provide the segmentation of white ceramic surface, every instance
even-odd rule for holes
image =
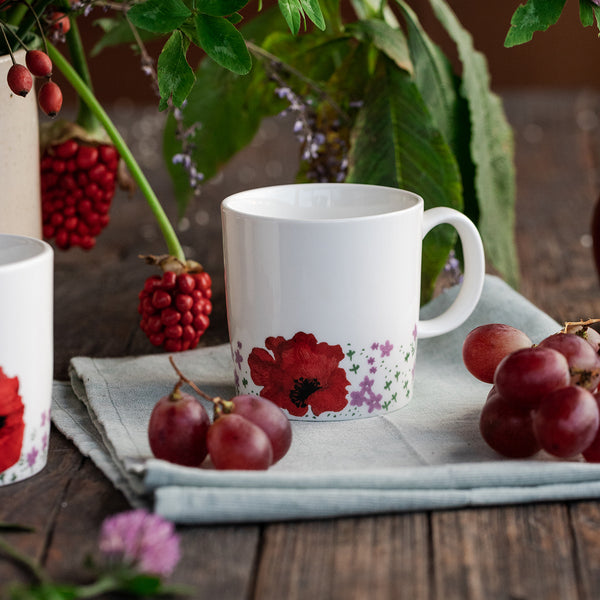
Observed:
[[[50,414],[53,368],[53,251],[47,243],[30,237],[0,234],[0,485],[9,484],[26,478],[40,471],[46,464],[50,424]]]
[[[0,229],[0,233],[18,234],[41,238],[42,228],[40,182],[40,166],[37,91],[33,88],[25,98],[14,94],[6,84],[7,73],[12,64],[10,56],[4,54],[0,59]],[[19,64],[25,64],[25,52],[20,50],[15,53],[15,58]]]
[[[463,214],[448,208],[437,208],[424,212],[423,199],[412,193],[392,188],[353,184],[302,184],[250,190],[224,199],[222,208],[228,319],[238,393],[258,393],[278,403],[291,418],[321,420],[346,419],[377,415],[400,408],[408,402],[412,394],[417,338],[442,334],[460,325],[470,315],[480,296],[485,270],[482,244],[476,228]],[[459,297],[449,311],[430,321],[419,321],[421,255],[422,239],[429,230],[442,222],[452,224],[460,234],[466,258],[464,279]]]

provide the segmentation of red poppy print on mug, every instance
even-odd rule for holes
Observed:
[[[345,419],[384,414],[405,405],[411,397],[416,349],[416,324],[407,345],[393,343],[388,339],[372,341],[356,348],[352,343],[334,344],[318,341],[314,333],[298,332],[288,339],[282,336],[266,337],[265,347],[253,347],[247,355],[242,341],[234,343],[235,383],[240,392],[258,394],[269,399],[285,410],[291,419]]]
[[[21,397],[18,392],[19,388],[18,377],[8,377],[0,366],[0,474],[7,470],[18,462],[21,455],[25,425],[24,420],[24,407]]]
[[[317,416],[326,411],[340,412],[348,404],[347,391],[349,384],[345,371],[339,366],[345,355],[340,345],[333,346],[323,342],[318,343],[314,335],[298,332],[289,341],[281,337],[270,337],[265,340],[266,349],[254,348],[247,359],[253,382],[259,386],[263,386],[260,394],[295,416],[305,416],[309,409]]]

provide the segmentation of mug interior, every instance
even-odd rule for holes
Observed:
[[[339,183],[341,184],[295,184],[254,189],[233,195],[223,201],[223,207],[238,213],[253,216],[277,219],[287,219],[315,221],[372,217],[406,210],[419,205],[423,200],[417,195],[408,191],[383,186]]]
[[[26,236],[7,234],[0,234],[0,269],[12,267],[24,262],[31,260],[43,255],[51,250],[50,246],[46,243],[40,240]]]

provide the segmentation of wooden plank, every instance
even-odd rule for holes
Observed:
[[[578,595],[568,511],[564,505],[550,504],[467,510],[434,512],[431,517],[433,556],[433,574],[434,598],[464,600],[523,598],[530,600],[576,600]]]
[[[19,533],[5,534],[4,538],[22,553],[38,561],[44,561],[47,545],[51,542],[54,524],[63,502],[65,493],[73,473],[79,468],[83,461],[81,454],[61,435],[53,429],[50,439],[49,455],[48,462],[44,470],[35,476],[17,483],[0,487],[0,521],[23,524],[34,528],[34,533]],[[8,561],[0,560],[0,590],[12,582],[21,581],[25,582],[30,581],[29,574]]]
[[[293,600],[299,598],[341,600],[370,598],[385,599],[409,598],[419,600],[429,599],[429,531],[427,515],[423,513],[268,525],[264,531],[262,551],[258,567],[255,594],[255,598]]]
[[[575,540],[576,573],[578,580],[581,600],[594,600],[600,597],[600,504],[596,502],[582,502],[573,504],[570,508],[571,519],[573,535]]]

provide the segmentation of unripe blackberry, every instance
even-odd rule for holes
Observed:
[[[49,56],[44,52],[40,50],[29,50],[26,54],[26,64],[31,74],[37,77],[50,77],[52,74],[52,62]]]
[[[154,346],[162,346],[167,352],[177,352],[195,348],[209,324],[209,316],[212,310],[211,278],[205,271],[176,273],[166,270],[162,276],[155,275],[148,278],[140,294],[138,311],[142,317],[140,326]]]
[[[23,65],[16,63],[12,65],[7,74],[7,82],[11,90],[16,94],[25,97],[33,87],[33,78],[29,70]]]
[[[55,83],[51,81],[46,81],[41,87],[38,93],[38,102],[40,107],[44,113],[51,117],[55,117],[62,107],[63,97],[59,86]]]

